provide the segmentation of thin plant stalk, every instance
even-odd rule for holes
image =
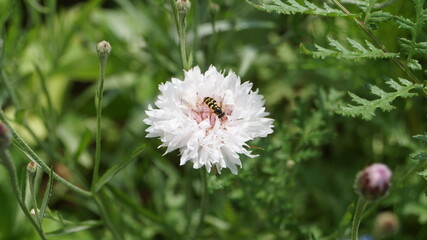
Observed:
[[[29,133],[31,136],[37,143],[40,146],[44,149],[44,151],[55,158],[59,158],[60,157],[57,152],[53,151],[54,147],[52,147],[52,142],[55,143],[54,141],[50,141],[47,143],[40,140],[39,138],[29,126],[25,116],[24,116],[22,120],[22,124]],[[15,88],[14,88],[12,83],[11,83],[10,79],[4,71],[0,70],[0,78],[4,84],[7,92],[11,98],[14,105],[15,105],[16,109],[23,109]],[[49,139],[53,139],[52,138],[49,133]],[[49,129],[54,129],[54,127],[49,127]],[[49,109],[54,109],[50,107],[49,107]],[[43,89],[46,87],[42,87]],[[44,89],[43,91],[46,93]],[[52,126],[54,125],[49,125]]]
[[[178,32],[179,39],[180,53],[181,57],[182,65],[185,70],[189,70],[190,66],[189,67],[189,62],[187,57],[186,40],[186,15],[188,14],[183,14],[178,12],[175,2],[175,0],[170,0],[170,4],[172,8],[173,12],[174,21]]]
[[[115,240],[120,240],[124,239],[120,232],[116,227],[116,226],[112,221],[109,214],[111,211],[111,210],[106,208],[104,203],[100,196],[94,196],[94,199],[100,211],[100,213],[105,223],[105,224],[112,234]]]
[[[367,205],[367,200],[362,197],[359,197],[359,199],[357,203],[353,219],[352,226],[351,240],[358,240],[358,232],[361,221],[363,214],[364,211]]]
[[[99,78],[98,83],[98,87],[95,96],[96,120],[97,124],[96,129],[96,144],[95,159],[93,173],[92,183],[91,187],[91,191],[93,198],[97,205],[106,226],[110,231],[115,239],[119,240],[123,239],[123,237],[112,220],[113,220],[110,215],[114,212],[108,205],[108,201],[103,201],[105,198],[101,188],[101,192],[97,192],[97,183],[99,175],[99,168],[101,156],[101,122],[103,101],[103,97],[105,74],[105,70],[108,57],[111,50],[111,47],[109,43],[105,41],[103,41],[98,44],[97,49],[97,53],[99,58],[100,64]]]
[[[383,52],[387,53],[389,52],[388,50],[369,29],[366,28],[365,24],[361,20],[356,17],[353,17],[356,23],[368,36],[377,46],[383,50]],[[394,58],[389,59],[399,68],[415,83],[420,83],[420,80],[409,70],[398,60]],[[350,15],[354,15],[346,8],[337,0],[332,0],[345,14]],[[427,96],[427,91],[423,90],[425,95]]]
[[[215,5],[214,4],[211,0],[208,1],[210,11],[211,21],[212,35],[210,41],[210,63],[213,64],[215,63],[216,52],[216,48],[218,43],[217,33],[216,26],[216,16],[217,14],[216,9],[213,9]]]
[[[189,70],[190,67],[188,62],[186,46],[186,22],[185,17],[180,14],[179,21],[180,19],[179,26],[179,35],[180,49],[183,66],[183,67],[185,70]]]
[[[100,69],[99,74],[98,87],[95,96],[96,119],[96,147],[94,167],[93,172],[92,185],[91,189],[93,193],[95,190],[95,186],[99,176],[99,169],[101,154],[101,120],[102,114],[103,98],[104,84],[105,74],[105,70],[108,54],[105,56],[101,56],[98,52],[100,63]]]
[[[27,177],[30,191],[31,199],[33,207],[35,214],[35,216],[38,222],[40,222],[39,214],[37,204],[36,194],[37,196],[35,189],[35,173],[31,173],[27,171]]]
[[[2,81],[5,87],[11,98],[13,103],[15,103],[15,106],[16,104],[19,109],[20,107],[20,102],[19,98],[14,90],[15,89],[12,85],[9,78],[8,77],[4,71],[5,70],[0,70],[0,78]]]
[[[397,187],[393,189],[392,193],[401,187],[405,185],[402,185],[411,177],[419,171],[427,167],[427,161],[420,161],[410,169],[407,172],[399,181],[396,185]]]
[[[23,200],[21,190],[20,191],[17,175],[15,166],[11,157],[8,151],[7,150],[3,150],[1,151],[0,152],[0,163],[2,163],[6,168],[9,173],[12,188],[19,205],[27,218],[29,219],[32,225],[33,225],[41,239],[45,240],[46,238],[44,232],[31,215]]]
[[[201,175],[201,201],[200,212],[199,221],[194,233],[194,238],[192,239],[200,239],[198,236],[200,232],[201,229],[203,228],[207,205],[208,195],[208,190],[207,177],[208,173],[205,171],[200,171]]]
[[[369,0],[368,5],[366,12],[366,14],[363,21],[366,22],[369,18],[372,10],[374,6],[377,1],[378,0]]]
[[[0,108],[0,120],[8,127],[12,134],[14,140],[14,144],[25,154],[27,155],[27,157],[36,162],[41,168],[44,172],[49,173],[51,172],[50,168],[28,145],[16,131],[14,130],[5,116],[2,110]],[[54,172],[51,173],[53,173],[53,178],[58,181],[71,190],[82,195],[86,197],[90,197],[92,196],[91,192],[84,190],[81,188],[69,182]]]

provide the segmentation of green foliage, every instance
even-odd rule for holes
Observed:
[[[137,159],[135,158],[144,150],[145,146],[144,144],[143,146],[141,146],[136,150],[127,158],[125,158],[121,161],[120,161],[113,166],[108,169],[97,181],[95,185],[95,192],[98,192],[104,185],[110,181],[112,177],[128,165],[133,161]]]
[[[371,93],[379,97],[379,98],[371,101],[358,96],[353,93],[349,92],[350,98],[351,96],[353,102],[357,103],[359,105],[354,105],[348,104],[347,106],[343,106],[336,112],[345,116],[350,116],[354,117],[359,116],[366,120],[372,119],[375,115],[375,110],[379,108],[384,111],[389,111],[396,108],[390,104],[398,97],[405,98],[416,96],[417,94],[409,91],[414,89],[421,88],[423,84],[414,84],[407,80],[400,77],[398,82],[393,80],[394,79],[390,79],[385,83],[390,87],[396,91],[391,92],[387,92],[376,86],[372,85],[368,85]]]
[[[180,50],[170,2],[162,0],[68,1],[28,1],[0,0],[0,87],[1,119],[15,129],[14,144],[9,150],[20,177],[21,195],[31,200],[25,184],[25,167],[30,159],[41,163],[34,184],[34,201],[45,210],[41,222],[49,240],[86,239],[192,239],[247,239],[349,239],[349,235],[356,197],[352,187],[356,173],[373,162],[385,163],[394,171],[390,194],[381,201],[369,205],[362,221],[361,231],[370,235],[376,214],[391,209],[399,218],[402,228],[393,238],[401,240],[427,239],[425,206],[426,148],[427,136],[422,132],[427,132],[425,100],[423,83],[427,47],[425,29],[425,1],[333,1],[311,0],[238,1],[226,0],[193,1],[187,20],[187,51],[194,64],[205,70],[211,65],[238,73],[242,81],[252,81],[266,100],[266,109],[274,121],[274,134],[248,143],[256,158],[241,157],[243,167],[236,176],[225,170],[219,175],[212,172],[208,175],[209,192],[205,195],[201,175],[205,169],[194,170],[191,165],[179,166],[179,155],[177,151],[164,156],[158,139],[146,139],[143,121],[148,104],[152,104],[159,92],[158,85],[173,78],[183,78]],[[9,171],[0,166],[0,239],[34,240],[38,237],[34,227],[22,213],[11,186]],[[106,68],[105,91],[101,122],[102,143],[99,174],[94,191],[90,193],[95,149],[96,113],[93,100],[99,71],[95,47],[100,40],[108,40],[113,48]],[[349,90],[354,103],[346,105],[346,94]],[[335,113],[367,119],[371,121],[339,116]],[[390,89],[380,80],[387,76]],[[202,198],[207,200],[205,209],[201,210]],[[376,114],[377,109],[390,112]],[[204,210],[204,221],[199,221]],[[370,83],[368,92],[364,87]]]
[[[305,0],[299,2],[295,0],[277,0],[263,1],[260,3],[255,3],[251,0],[247,0],[248,4],[249,3],[258,9],[269,12],[275,12],[288,15],[291,14],[305,14],[336,17],[339,16],[348,16],[340,10],[330,7],[327,3],[323,3],[323,7],[319,7],[319,6],[309,1]]]
[[[400,38],[399,41],[399,43],[403,50],[404,51],[408,54],[412,53],[413,55],[417,54],[421,54],[423,55],[427,54],[427,41],[425,42],[412,42],[411,40],[404,38]]]
[[[414,21],[401,16],[395,16],[395,20],[399,27],[410,32],[411,37],[410,39],[403,37],[399,39],[399,43],[402,50],[404,52],[408,55],[407,60],[408,67],[414,70],[421,70],[422,68],[420,64],[417,64],[413,58],[416,55],[427,55],[427,42],[423,41],[419,41],[419,37],[423,31],[423,28],[427,20],[427,9],[423,9],[425,0],[413,0],[415,7],[415,17]]]
[[[367,27],[371,30],[376,30],[379,28],[379,24],[392,20],[394,17],[393,15],[387,12],[380,11],[376,11],[369,14],[369,17],[365,23]]]
[[[399,57],[399,53],[391,53],[385,52],[381,49],[377,48],[368,41],[364,41],[367,47],[355,40],[347,38],[348,43],[352,46],[353,49],[349,49],[347,48],[336,40],[328,36],[328,41],[330,46],[335,49],[328,49],[320,46],[316,44],[317,51],[310,51],[303,46],[302,44],[301,48],[303,53],[310,54],[315,58],[319,58],[324,59],[327,57],[333,57],[338,59],[357,60],[364,58],[374,59],[389,58],[394,58]]]

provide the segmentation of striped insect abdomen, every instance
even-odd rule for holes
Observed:
[[[222,118],[225,114],[222,110],[217,104],[216,100],[210,97],[205,97],[204,99],[204,103],[208,105],[209,108],[213,110],[213,112],[219,117],[217,118]]]

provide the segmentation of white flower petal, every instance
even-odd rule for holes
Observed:
[[[252,83],[248,82],[241,83],[240,78],[231,71],[225,76],[212,66],[202,75],[200,68],[196,67],[186,72],[184,80],[173,78],[169,81],[159,85],[160,94],[155,102],[156,110],[150,104],[146,113],[148,117],[143,122],[150,126],[146,129],[148,137],[159,137],[162,142],[161,147],[167,147],[166,154],[179,148],[181,156],[180,166],[191,160],[195,169],[205,167],[209,173],[213,165],[220,174],[222,168],[229,168],[233,174],[238,174],[237,166],[242,167],[239,154],[243,154],[249,157],[256,157],[247,148],[246,142],[257,137],[265,137],[273,132],[273,119],[267,118],[268,114],[264,109],[264,97],[258,94],[258,90],[252,91]],[[213,109],[203,102],[205,97],[213,98],[219,108],[224,114],[223,118],[213,112]]]

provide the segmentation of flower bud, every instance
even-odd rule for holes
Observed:
[[[356,191],[359,195],[367,200],[373,201],[378,199],[384,196],[387,192],[390,186],[390,181],[392,174],[391,170],[385,165],[380,163],[376,163],[367,167],[362,171],[358,173],[354,186]]]
[[[110,44],[106,41],[102,41],[98,43],[97,48],[97,52],[99,57],[102,58],[107,58],[110,53],[112,48]]]
[[[0,122],[0,150],[4,150],[8,148],[10,146],[12,139],[12,137],[9,130],[4,124]]]
[[[219,12],[220,8],[218,4],[214,3],[210,3],[209,5],[209,9],[211,13],[211,14],[215,15]]]
[[[289,169],[293,168],[295,164],[295,161],[291,159],[289,159],[288,161],[287,159],[286,165]]]
[[[375,217],[374,228],[374,233],[377,238],[382,238],[390,236],[396,233],[399,229],[399,221],[397,217],[394,213],[390,212],[383,212],[379,214],[378,214],[376,218]]]
[[[28,163],[27,166],[27,171],[30,173],[34,174],[37,170],[37,168],[38,164],[36,162],[32,161]]]
[[[176,0],[176,6],[179,13],[182,14],[186,15],[190,9],[191,8],[191,4],[190,0]]]

